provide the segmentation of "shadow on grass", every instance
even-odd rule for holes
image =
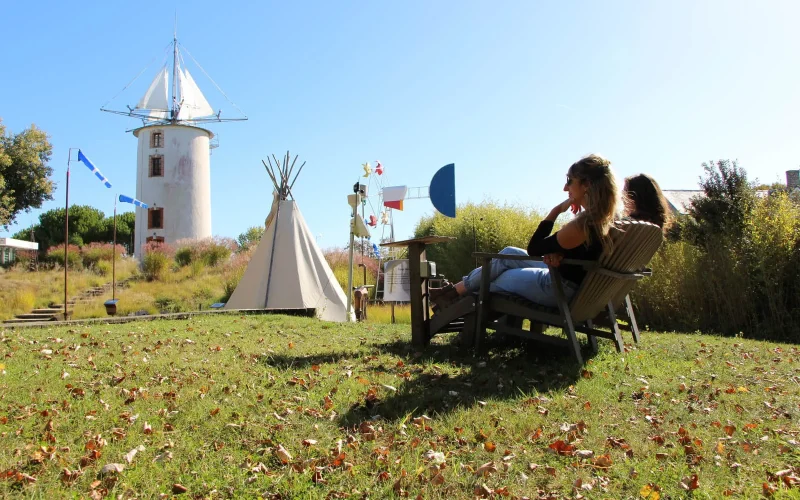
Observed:
[[[459,409],[473,406],[481,401],[516,398],[522,395],[564,390],[581,376],[581,368],[567,351],[538,343],[519,341],[512,339],[492,340],[487,343],[484,357],[475,357],[471,349],[463,349],[449,343],[449,338],[442,343],[435,343],[424,349],[413,348],[406,340],[371,345],[381,351],[401,358],[411,375],[397,390],[380,399],[370,399],[355,403],[338,421],[344,426],[352,426],[378,415],[385,419],[392,420],[421,415],[442,415]],[[459,375],[453,376],[441,368],[448,364],[460,367]]]

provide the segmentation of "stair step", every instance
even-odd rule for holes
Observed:
[[[46,321],[56,321],[58,318],[52,317],[44,319],[26,319],[18,318],[8,319],[3,322],[3,324],[17,324],[32,323],[36,323]]]
[[[33,314],[54,314],[63,313],[63,308],[40,308],[38,309],[34,309],[30,312]]]
[[[44,314],[28,313],[26,314],[20,314],[16,316],[16,319],[35,320],[43,321],[47,321],[54,320],[56,315],[52,314]]]

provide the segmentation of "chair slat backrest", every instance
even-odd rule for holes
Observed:
[[[613,244],[611,249],[604,252],[597,261],[601,268],[620,273],[633,273],[643,271],[663,241],[663,234],[661,228],[654,224],[640,221],[617,221],[611,228],[610,233]],[[611,302],[616,308],[635,284],[636,280],[627,280],[606,275],[590,270],[570,303],[570,309],[574,321],[579,322],[594,318]]]

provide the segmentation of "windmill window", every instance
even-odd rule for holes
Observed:
[[[163,156],[159,155],[152,155],[149,159],[149,177],[164,177]]]
[[[148,208],[148,229],[163,229],[163,208]]]
[[[153,148],[159,148],[163,147],[163,133],[159,131],[157,132],[153,132],[150,137],[151,141],[150,147]]]
[[[155,236],[153,237],[147,237],[146,239],[146,243],[154,242],[159,243],[163,243],[164,241],[164,237]]]

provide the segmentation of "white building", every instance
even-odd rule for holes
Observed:
[[[0,238],[0,265],[7,265],[13,263],[16,258],[16,253],[20,251],[38,251],[39,243],[9,238]]]
[[[154,77],[147,90],[135,106],[126,111],[102,110],[142,119],[143,126],[132,131],[138,141],[137,158],[136,198],[146,204],[148,208],[136,207],[134,254],[139,259],[143,244],[152,241],[170,243],[183,239],[204,239],[212,236],[211,219],[210,150],[217,146],[212,141],[214,133],[197,125],[214,122],[247,120],[247,118],[220,119],[221,112],[215,112],[183,63],[177,38],[173,38],[172,72],[166,63]]]

